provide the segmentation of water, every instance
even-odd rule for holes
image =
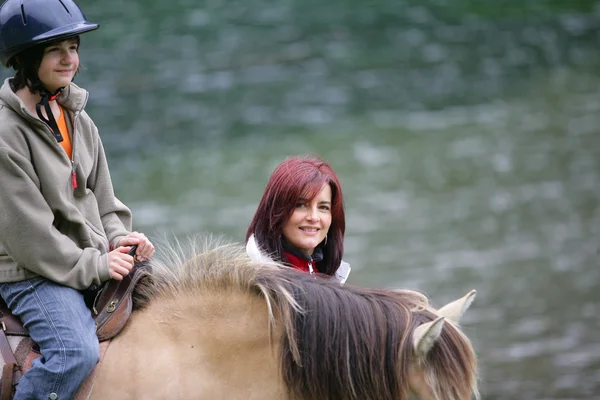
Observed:
[[[484,399],[600,399],[599,283],[600,183],[600,75],[600,2],[504,1],[481,5],[463,1],[295,1],[196,1],[80,2],[90,20],[99,21],[102,29],[83,37],[82,58],[86,68],[76,80],[93,94],[88,108],[104,138],[118,195],[134,210],[137,229],[155,237],[211,232],[241,241],[271,171],[287,155],[315,152],[329,160],[339,174],[345,194],[348,222],[345,259],[354,267],[349,282],[366,286],[417,288],[441,305],[475,288],[479,293],[463,324],[478,352],[482,369],[481,385]]]

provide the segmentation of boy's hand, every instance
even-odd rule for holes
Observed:
[[[134,263],[134,259],[131,255],[127,254],[131,247],[125,246],[121,246],[108,253],[109,273],[111,278],[117,280],[121,280],[128,275],[133,267]]]
[[[136,232],[132,232],[120,240],[116,247],[138,245],[135,255],[136,259],[141,262],[149,258],[153,255],[155,250],[154,246],[146,236],[142,233]]]

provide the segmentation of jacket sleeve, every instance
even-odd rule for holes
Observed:
[[[248,239],[246,246],[246,250],[247,254],[253,262],[265,265],[276,265],[272,258],[262,252],[259,248],[253,233]]]
[[[40,192],[38,179],[33,166],[30,161],[10,148],[2,147],[0,153],[0,244],[12,260],[18,265],[58,283],[78,289],[84,289],[94,284],[99,284],[109,279],[108,256],[93,247],[81,249],[68,237],[59,232],[53,224],[54,214]]]
[[[343,261],[342,261],[340,265],[332,277],[332,279],[339,282],[343,285],[346,281],[351,271],[351,268],[349,264]]]
[[[132,229],[132,215],[130,209],[115,196],[109,168],[104,149],[97,130],[94,125],[94,131],[97,142],[97,158],[89,178],[88,185],[93,192],[97,200],[100,214],[104,230],[112,247],[116,247],[121,238],[130,233]]]

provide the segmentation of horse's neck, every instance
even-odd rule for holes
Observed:
[[[115,389],[110,393],[93,391],[99,398],[119,393],[117,382],[122,382],[129,392],[135,387],[139,398],[149,394],[154,398],[161,398],[159,393],[164,393],[166,397],[187,398],[190,393],[205,393],[205,398],[222,398],[225,387],[231,398],[237,398],[254,386],[273,387],[273,398],[282,398],[279,384],[277,356],[280,332],[274,332],[272,345],[270,341],[267,308],[264,300],[247,294],[234,292],[218,293],[205,292],[194,296],[157,300],[150,304],[147,308],[133,314],[123,333],[114,340],[109,349],[98,377],[97,387]],[[167,375],[173,376],[167,380],[160,378]],[[265,395],[262,389],[257,392]],[[169,371],[178,371],[174,375]]]

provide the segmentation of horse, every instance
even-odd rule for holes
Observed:
[[[185,246],[178,243],[169,247],[161,259],[151,260],[152,278],[138,285],[134,293],[135,309],[123,331],[111,341],[102,361],[96,368],[90,399],[151,399],[372,400],[464,400],[478,398],[476,354],[469,340],[458,326],[458,321],[474,299],[475,291],[437,310],[431,306],[427,297],[417,291],[370,289],[347,284],[343,285],[275,263],[259,264],[250,260],[242,245],[204,238]]]

